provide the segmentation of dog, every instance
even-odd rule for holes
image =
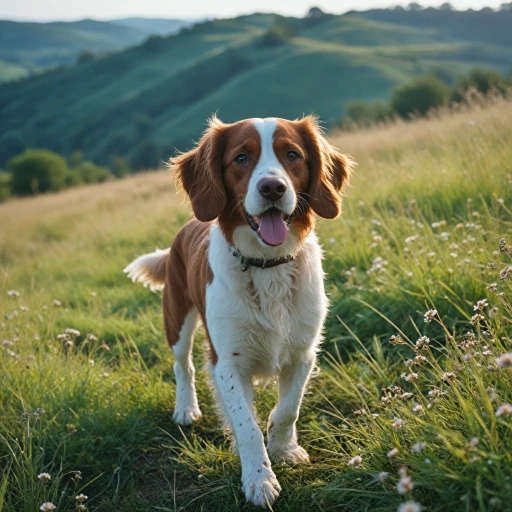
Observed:
[[[201,320],[209,344],[211,376],[222,411],[233,433],[242,468],[242,487],[247,500],[260,507],[271,506],[281,490],[269,460],[293,464],[309,462],[309,455],[298,443],[296,424],[304,392],[315,364],[328,304],[324,290],[321,249],[314,231],[315,215],[327,219],[337,218],[341,212],[341,194],[350,177],[353,161],[333,148],[325,138],[315,116],[293,121],[275,118],[249,119],[227,125],[214,116],[195,148],[170,159],[170,168],[190,200],[194,215],[178,232],[169,250],[160,250],[137,258],[124,270],[133,281],[138,281],[154,290],[163,289],[163,316],[166,338],[175,356],[176,400],[173,418],[179,425],[188,425],[201,418],[195,387],[195,372],[191,355],[195,330]],[[253,385],[277,378],[279,398],[268,419],[267,448],[253,411]]]

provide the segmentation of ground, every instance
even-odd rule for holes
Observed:
[[[273,509],[277,511],[390,511],[411,500],[430,510],[506,510],[512,499],[510,468],[512,461],[512,372],[509,368],[512,331],[510,248],[502,238],[512,238],[512,103],[497,100],[407,123],[399,122],[363,131],[332,134],[333,143],[359,161],[339,220],[319,223],[318,230],[325,252],[326,285],[331,305],[319,367],[305,398],[298,429],[301,441],[310,454],[311,464],[274,466],[283,491]],[[33,511],[50,501],[61,511],[78,510],[82,504],[92,511],[256,510],[245,503],[240,487],[240,467],[218,418],[204,367],[203,335],[199,333],[195,349],[199,399],[204,416],[193,428],[179,428],[171,421],[174,393],[172,358],[163,336],[159,295],[128,282],[121,269],[137,255],[167,246],[190,214],[190,207],[176,194],[168,172],[142,174],[106,184],[81,187],[57,194],[8,201],[0,206],[0,342],[0,511]],[[256,401],[263,425],[275,402],[276,388],[271,385],[257,391]]]

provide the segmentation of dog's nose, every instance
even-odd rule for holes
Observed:
[[[275,178],[262,178],[258,183],[258,189],[261,195],[266,199],[272,201],[276,201],[280,199],[285,193],[287,188],[286,184],[283,179]]]

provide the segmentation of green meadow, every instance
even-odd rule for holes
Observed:
[[[331,303],[318,369],[306,394],[298,427],[300,439],[310,455],[312,463],[293,467],[282,464],[273,467],[284,490],[272,509],[276,511],[418,511],[477,511],[510,510],[512,495],[512,369],[512,268],[512,221],[512,103],[496,98],[410,122],[397,122],[360,131],[331,133],[332,143],[359,162],[345,198],[343,215],[339,220],[317,223],[325,254],[326,286]],[[163,336],[159,295],[130,282],[121,271],[136,255],[167,246],[190,215],[189,205],[175,192],[169,172],[156,172],[0,204],[0,512],[33,512],[49,501],[59,511],[251,511],[240,489],[240,466],[218,417],[205,366],[203,334],[199,332],[194,355],[198,372],[198,395],[204,417],[190,428],[178,428],[171,419],[175,391],[172,356]],[[255,393],[262,427],[277,398],[273,383]]]

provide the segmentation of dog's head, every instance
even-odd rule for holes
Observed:
[[[215,117],[210,122],[197,147],[170,160],[178,180],[190,198],[194,213],[198,220],[208,222],[218,218],[220,227],[230,243],[239,246],[236,239],[252,237],[251,245],[258,244],[265,247],[295,244],[303,238],[313,225],[313,212],[323,218],[334,219],[341,213],[341,190],[348,182],[352,164],[351,159],[335,150],[326,140],[315,118],[310,116],[296,121],[272,118],[244,120],[233,124],[224,124]]]

